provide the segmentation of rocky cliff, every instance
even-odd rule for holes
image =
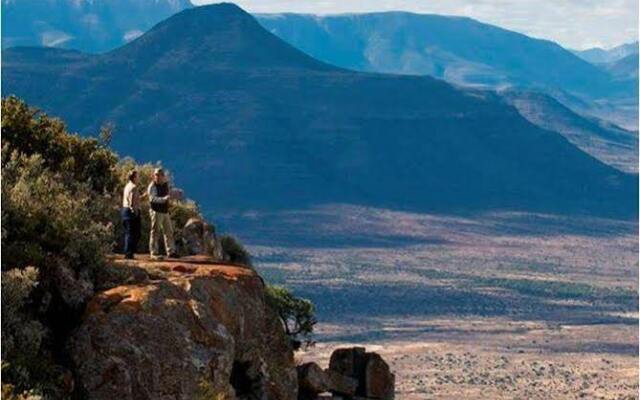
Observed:
[[[297,377],[291,348],[275,312],[266,305],[263,281],[252,268],[215,263],[203,256],[193,256],[177,260],[151,261],[145,258],[132,261],[114,260],[126,283],[99,293],[89,302],[81,324],[73,336],[70,345],[71,356],[75,365],[76,389],[91,399],[196,399],[201,398],[278,399],[284,400],[297,398]]]

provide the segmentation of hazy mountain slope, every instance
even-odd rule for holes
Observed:
[[[508,91],[501,94],[516,107],[521,114],[531,122],[545,129],[561,133],[571,142],[602,161],[608,164],[629,172],[638,172],[638,132],[631,132],[596,119],[588,119],[578,115],[551,97],[545,94],[526,92]]]
[[[639,57],[637,52],[636,54],[632,54],[614,62],[605,65],[604,68],[613,76],[618,79],[629,80],[634,80],[637,84],[638,74],[638,67]]]
[[[142,34],[159,21],[183,9],[191,6],[190,0],[18,0],[2,0],[2,47],[25,46],[46,46],[71,48],[95,53],[113,49]]]
[[[424,15],[401,12],[325,16],[289,14],[258,15],[259,20],[268,30],[309,54],[321,60],[343,67],[359,70],[435,76],[457,84],[497,87],[506,86],[529,87],[552,87],[582,95],[603,96],[626,89],[612,86],[607,74],[552,42],[536,39],[467,18],[435,15]]]
[[[332,64],[355,70],[407,74],[431,75],[459,85],[497,89],[531,89],[549,94],[581,114],[596,116],[632,129],[637,127],[638,102],[637,81],[622,80],[610,75],[605,69],[587,62],[552,42],[532,38],[467,18],[433,15],[424,15],[401,12],[385,12],[364,14],[321,16],[293,14],[258,14],[258,20],[270,31],[314,57]]]
[[[587,61],[594,64],[612,63],[633,54],[638,54],[638,41],[620,45],[608,50],[600,48],[595,48],[579,51],[572,51],[577,55]]]
[[[53,49],[14,49],[3,52],[3,95],[14,93],[70,122],[71,128],[90,134],[106,121],[114,121],[117,131],[113,144],[119,152],[144,160],[165,160],[189,192],[210,212],[255,209],[301,208],[313,204],[338,202],[432,211],[476,211],[497,208],[616,215],[636,214],[637,179],[607,166],[577,149],[559,134],[535,127],[496,94],[462,91],[434,78],[362,73],[341,70],[312,59],[265,31],[252,17],[234,5],[226,4],[188,9],[157,25],[148,33],[124,47],[97,57]]]

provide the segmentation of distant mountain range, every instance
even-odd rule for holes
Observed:
[[[145,32],[158,22],[183,9],[192,6],[190,0],[117,0],[113,1],[77,0],[2,0],[2,47],[27,46],[41,46],[70,48],[92,53],[104,52],[120,46]]]
[[[606,119],[633,130],[637,130],[638,94],[637,64],[629,60],[621,65],[612,64],[637,50],[637,42],[609,50],[595,49],[575,53],[594,64],[590,65],[553,42],[535,39],[467,18],[394,12],[379,13],[327,16],[288,14],[258,15],[259,21],[269,30],[315,58],[337,66],[360,71],[429,75],[460,85],[496,89],[529,89],[547,93],[579,113]],[[97,53],[109,51],[126,43],[173,13],[192,6],[189,0],[130,0],[108,1],[78,0],[4,0],[2,18],[2,48],[21,46],[51,46]]]
[[[552,94],[563,103],[566,99],[575,98],[580,100],[565,103],[583,114],[597,115],[636,129],[638,85],[637,80],[621,80],[607,70],[584,60],[553,42],[536,39],[467,18],[399,12],[374,13],[325,16],[290,14],[265,14],[256,16],[260,23],[273,33],[315,58],[342,67],[360,71],[364,71],[435,76],[458,85],[496,89],[528,89]],[[588,107],[579,107],[582,102],[588,103]]]
[[[166,20],[127,45],[105,54],[91,55],[62,49],[18,48],[3,51],[3,95],[14,94],[69,122],[72,129],[89,135],[107,121],[117,126],[113,144],[119,152],[144,161],[164,160],[179,182],[211,213],[236,210],[297,208],[324,203],[349,203],[391,208],[451,212],[509,209],[624,216],[637,214],[637,176],[626,174],[604,164],[581,151],[560,134],[536,127],[496,93],[461,89],[434,78],[357,72],[341,69],[313,59],[266,31],[254,18],[234,5],[224,4],[187,9]],[[577,64],[589,72],[589,65]]]
[[[601,95],[610,90],[608,76],[599,69],[580,59],[553,42],[538,40],[468,18],[395,12],[352,14],[325,16],[290,14],[273,14],[257,15],[258,20],[265,28],[310,55],[326,62],[346,68],[365,71],[419,75],[428,75],[444,79],[450,82],[467,86],[494,87],[514,86],[537,87],[551,86],[586,94]]]
[[[581,51],[575,50],[573,52],[580,57],[589,62],[595,64],[604,64],[613,63],[631,55],[637,55],[639,50],[638,49],[639,43],[636,41],[631,43],[623,44],[607,50],[600,48],[593,48]]]

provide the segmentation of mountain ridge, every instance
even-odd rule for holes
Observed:
[[[504,83],[533,85],[562,83],[561,77],[571,83],[567,88],[586,90],[584,80],[580,74],[589,74],[590,85],[605,85],[606,74],[598,68],[567,51],[553,41],[532,38],[522,34],[465,17],[391,11],[356,14],[318,15],[286,13],[278,14],[257,14],[258,21],[270,31],[309,54],[332,64],[353,69],[435,76],[445,78],[448,56],[451,63],[459,58],[467,63],[478,63],[497,70],[494,74],[506,74],[504,78],[517,78],[524,81],[516,82],[507,79]],[[553,56],[560,67],[573,70],[573,75],[558,73],[550,74],[546,64],[526,65],[540,55]],[[361,65],[348,65],[348,61],[333,57],[331,47],[339,49],[349,45],[350,52],[359,56]],[[468,79],[451,77],[448,81],[467,85],[484,84],[483,77],[474,78],[472,70]],[[512,45],[512,54],[495,54],[498,45],[506,52],[506,45]],[[510,71],[506,67],[522,69]],[[318,35],[317,41],[309,35]],[[542,70],[547,76],[539,75]],[[429,69],[429,62],[435,64]]]
[[[358,71],[416,75],[429,75],[460,86],[496,90],[528,90],[550,94],[563,104],[582,114],[600,117],[632,129],[637,125],[637,80],[620,79],[600,65],[594,65],[554,42],[535,38],[465,17],[392,11],[354,14],[320,15],[287,13],[257,15],[259,22],[268,30],[310,55],[331,64]]]
[[[584,50],[573,50],[573,53],[587,61],[594,64],[603,64],[615,62],[630,55],[638,53],[638,41],[632,42],[622,44],[609,49],[605,49],[597,47]]]
[[[326,31],[322,39],[332,45],[322,49],[305,48],[305,40],[296,41],[281,35],[316,59],[345,68],[368,72],[431,75],[457,85],[481,88],[544,91],[580,114],[598,117],[634,130],[637,124],[637,74],[629,66],[617,67],[595,63],[581,63],[578,52],[565,50],[552,41],[537,39],[466,17],[415,13],[399,11],[357,13],[322,16],[288,13],[255,15],[261,20],[289,18],[294,22],[284,30],[297,30],[296,36],[310,33],[308,28],[296,28],[296,18],[308,18],[321,26],[330,25],[340,31],[336,38]],[[18,0],[9,3],[3,15],[3,48],[19,45],[43,44],[66,48],[76,48],[89,53],[103,53],[131,41],[173,12],[193,7],[189,0],[130,0],[109,3],[65,0]],[[359,22],[350,27],[335,26],[335,22],[326,23],[326,18],[364,20],[374,17],[384,19],[384,23],[368,27],[362,32],[362,26],[372,24]],[[66,39],[45,44],[43,32],[54,38],[63,35]],[[619,46],[621,52],[633,46]],[[582,101],[573,101],[577,94]],[[586,101],[589,105],[579,106]]]
[[[542,93],[510,91],[504,91],[500,94],[511,104],[528,120],[536,125],[548,130],[560,133],[579,148],[606,163],[627,172],[638,173],[638,137],[637,132],[632,132],[598,119],[578,115],[551,96]]]
[[[91,53],[99,53],[123,44],[141,35],[156,22],[169,16],[178,11],[193,6],[190,0],[119,0],[114,2],[65,0],[19,0],[17,1],[3,1],[2,24],[2,48],[35,45],[72,48]]]

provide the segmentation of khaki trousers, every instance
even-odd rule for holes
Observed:
[[[173,234],[173,229],[171,219],[169,213],[161,213],[150,210],[150,238],[149,247],[151,255],[155,256],[159,255],[159,248],[160,230],[163,233],[165,246],[167,254],[168,255],[176,253],[175,248],[175,244]]]

